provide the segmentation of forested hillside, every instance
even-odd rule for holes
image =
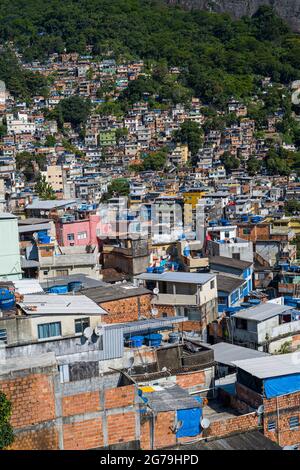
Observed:
[[[180,66],[183,72],[181,76],[182,84],[206,102],[221,104],[230,96],[244,97],[254,93],[258,76],[270,76],[275,82],[288,83],[292,80],[300,78],[300,38],[290,31],[289,27],[268,7],[263,7],[251,18],[235,21],[228,16],[200,11],[185,11],[177,7],[168,7],[162,1],[136,0],[50,0],[46,2],[42,0],[2,0],[0,7],[0,43],[11,41],[22,52],[24,60],[29,61],[36,59],[43,60],[52,52],[74,51],[85,54],[87,46],[91,44],[93,55],[113,55],[119,58],[140,58],[153,61],[163,62],[169,65]],[[0,63],[0,78],[8,79],[4,59]]]

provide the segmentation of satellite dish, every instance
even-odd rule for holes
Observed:
[[[200,423],[202,428],[204,429],[208,429],[210,425],[210,420],[206,418],[203,418]]]
[[[157,316],[158,314],[158,309],[157,308],[153,308],[151,309],[151,313],[153,316]]]
[[[134,361],[134,357],[130,357],[127,364],[127,369],[131,369],[133,365]]]
[[[90,327],[88,327],[84,329],[83,334],[85,338],[90,339],[92,337],[93,333],[93,329]]]
[[[183,422],[181,420],[177,422],[176,425],[173,426],[172,431],[174,434],[178,432],[182,427],[183,426]]]
[[[262,415],[264,412],[264,405],[260,405],[257,410],[257,415]]]
[[[157,295],[159,294],[159,289],[158,288],[154,288],[153,291],[154,294]]]
[[[102,326],[96,326],[96,328],[94,330],[95,335],[98,336],[98,337],[103,335],[103,330],[104,330]]]
[[[167,367],[163,367],[162,370],[162,372],[167,372],[168,368],[167,370]]]

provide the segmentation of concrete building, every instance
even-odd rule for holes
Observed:
[[[217,281],[216,274],[169,272],[165,272],[162,274],[143,273],[135,278],[140,281],[144,282],[147,288],[153,291],[154,295],[152,302],[155,307],[161,312],[166,315],[182,315],[187,316],[188,320],[183,327],[185,331],[194,331],[201,335],[203,340],[207,340],[207,325],[217,318]]]
[[[235,343],[241,345],[262,351],[273,353],[280,352],[282,347],[292,350],[298,349],[299,345],[300,321],[296,311],[292,307],[268,302],[238,312],[233,315],[229,323],[230,335]]]
[[[1,213],[0,216],[0,279],[5,279],[10,280],[17,279],[21,279],[22,275],[20,254],[19,249],[19,245],[18,226],[17,217],[8,213]]]

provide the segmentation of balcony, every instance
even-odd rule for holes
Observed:
[[[199,305],[199,299],[197,295],[172,294],[165,294],[161,293],[163,294],[159,294],[153,298],[152,303],[155,304],[184,306],[191,305],[195,306]]]

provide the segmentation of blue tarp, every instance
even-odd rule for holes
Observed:
[[[201,431],[200,421],[202,416],[202,408],[193,408],[187,409],[177,410],[177,421],[182,421],[183,424],[181,428],[177,431],[176,436],[177,438],[182,437],[193,437],[199,435]],[[194,398],[202,404],[202,400],[199,396]]]
[[[289,375],[285,376],[269,378],[264,380],[264,389],[266,397],[269,398],[280,396],[286,394],[295,392],[300,391],[300,374]]]

